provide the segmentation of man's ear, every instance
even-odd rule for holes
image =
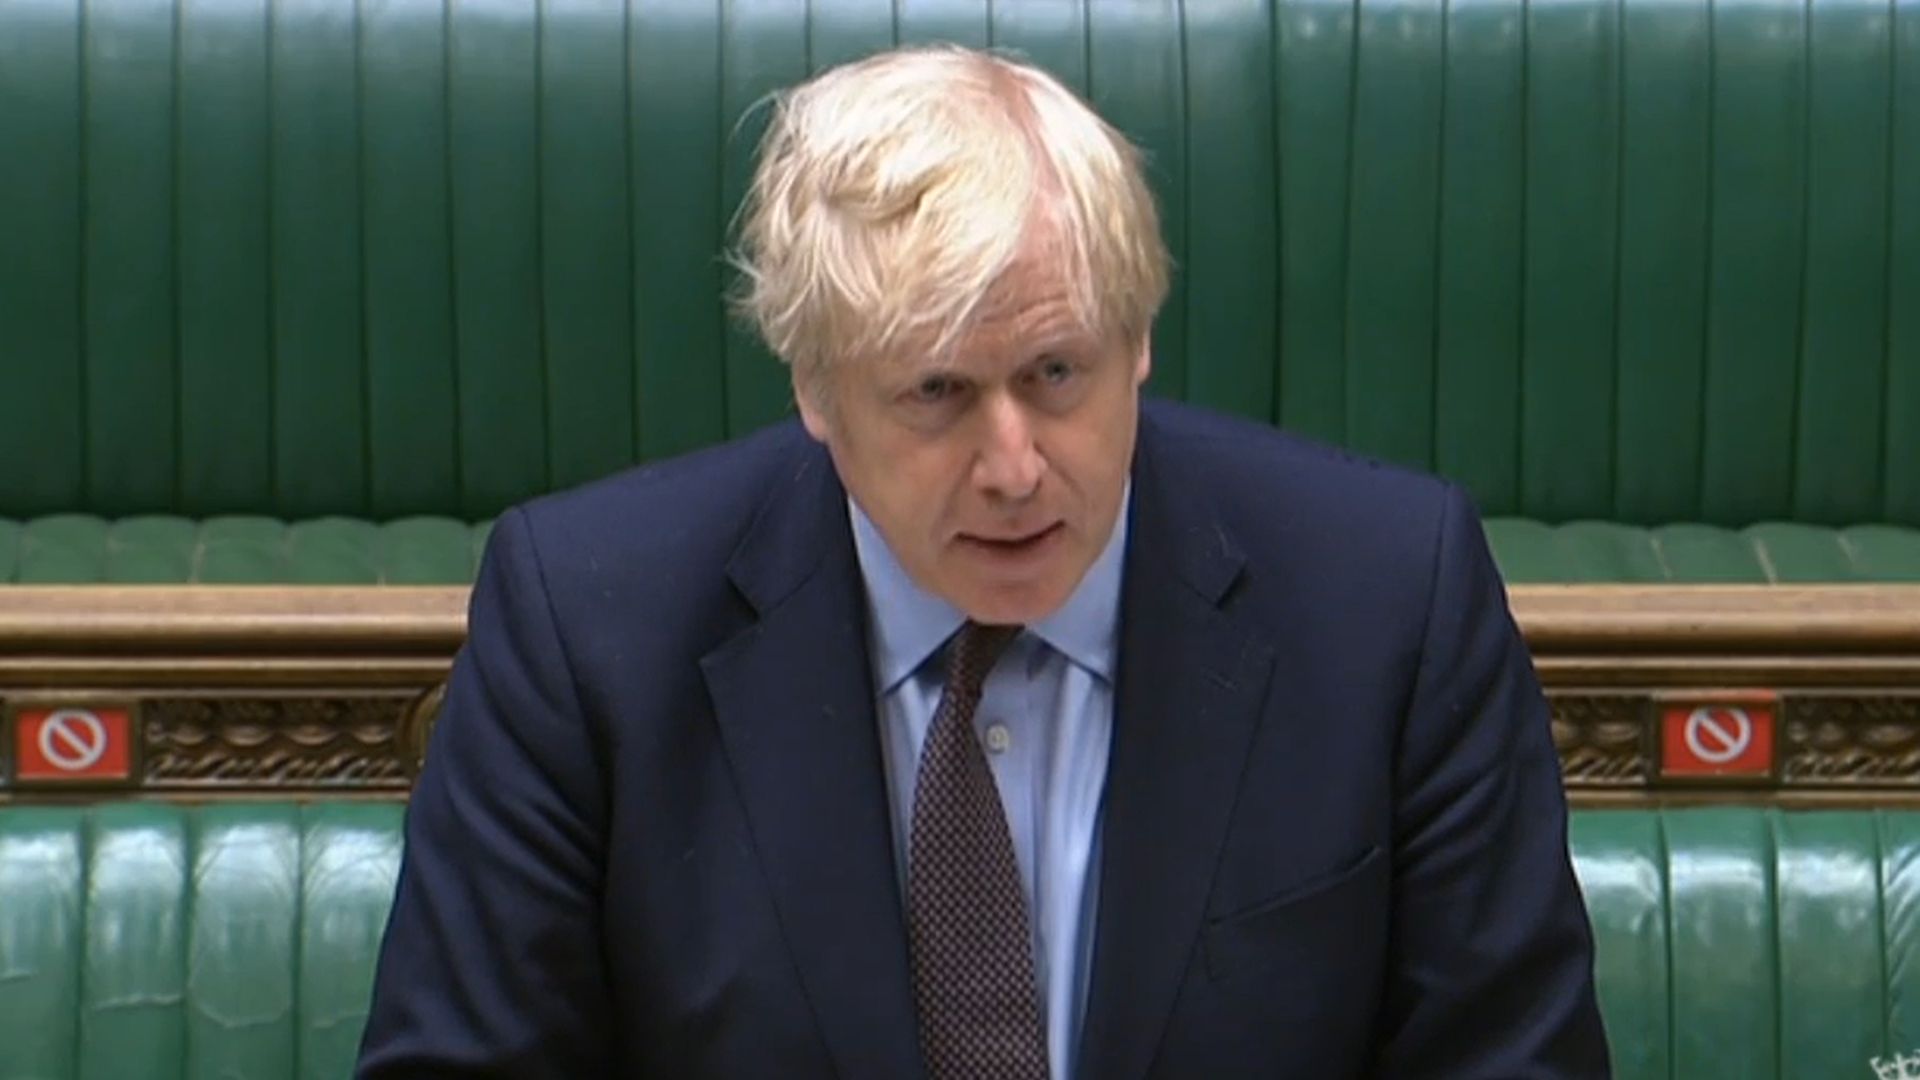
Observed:
[[[1148,378],[1151,372],[1152,361],[1151,352],[1151,333],[1143,335],[1138,346],[1134,367],[1134,376],[1136,388],[1142,386]]]
[[[796,376],[792,383],[796,404],[806,430],[818,442],[827,443],[830,430],[829,419],[822,405],[820,387],[805,385],[803,380]]]

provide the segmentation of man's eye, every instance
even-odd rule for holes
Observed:
[[[1074,367],[1070,362],[1060,359],[1047,359],[1040,368],[1041,378],[1048,383],[1057,385],[1064,382],[1074,374]]]
[[[927,403],[941,402],[956,393],[958,388],[955,380],[945,376],[929,376],[916,384],[911,393],[914,400]]]

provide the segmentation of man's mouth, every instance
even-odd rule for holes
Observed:
[[[991,535],[962,534],[960,538],[963,543],[992,555],[1007,557],[1016,557],[1037,551],[1064,532],[1064,522],[1056,522],[1037,531],[1021,534]]]

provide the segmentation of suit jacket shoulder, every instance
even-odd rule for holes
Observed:
[[[1221,543],[1236,545],[1246,567],[1233,601],[1237,612],[1276,640],[1285,640],[1303,628],[1352,627],[1374,636],[1401,637],[1398,653],[1410,663],[1432,598],[1444,531],[1464,528],[1478,540],[1479,521],[1465,493],[1437,477],[1382,462],[1264,425],[1157,401],[1143,410],[1143,447],[1163,489],[1193,494],[1180,528],[1217,528]],[[1374,647],[1358,655],[1379,656]]]
[[[646,625],[645,633],[599,633],[565,641],[580,670],[593,671],[605,663],[630,666],[637,658],[607,652],[649,644],[675,651],[672,662],[656,664],[654,670],[681,670],[735,629],[746,614],[727,569],[777,496],[800,486],[822,500],[842,495],[827,454],[796,421],[778,424],[741,439],[662,462],[643,465],[570,490],[534,499],[520,507],[559,628]],[[796,561],[817,556],[818,536],[794,535],[789,552]]]

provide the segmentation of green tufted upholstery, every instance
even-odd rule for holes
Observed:
[[[223,1076],[320,1078],[346,1076],[363,1022],[373,959],[398,867],[400,805],[335,803],[182,809],[133,804],[84,809],[0,808],[0,1077],[106,1080]],[[1920,1048],[1920,812],[1780,812],[1720,808],[1670,811],[1576,811],[1570,836],[1599,942],[1596,972],[1620,1080],[1787,1080],[1870,1076],[1869,1058]]]
[[[1663,813],[1586,811],[1575,813],[1570,831],[1575,859],[1597,935],[1596,972],[1617,1076],[1736,1080],[1869,1077],[1872,1056],[1920,1052],[1920,816],[1909,811],[1765,813],[1731,807]]]
[[[0,519],[0,584],[466,584],[471,582],[491,523],[471,526],[453,519],[420,517],[379,524],[356,519],[330,518],[288,523],[261,517],[216,517],[197,521],[168,515],[109,520],[77,515],[60,515],[20,522]],[[1576,522],[1554,528],[1528,519],[1495,519],[1485,523],[1494,552],[1509,583],[1688,583],[1920,582],[1920,530],[1880,525],[1838,529],[1774,522],[1738,531],[1694,524],[1643,529],[1610,522]]]
[[[399,804],[234,805],[191,810],[128,803],[88,809],[0,808],[0,1077],[42,1080],[242,1077],[259,1080],[347,1077],[363,1027],[375,953],[391,900],[401,848]]]
[[[350,5],[329,0],[29,0],[0,11],[0,517],[60,515],[484,520],[515,499],[755,428],[788,410],[783,374],[723,312],[721,249],[763,117],[748,107],[773,87],[892,42],[942,39],[1015,47],[1059,72],[1148,149],[1180,275],[1157,333],[1155,390],[1258,417],[1462,479],[1492,516],[1624,524],[1920,526],[1920,0],[1566,0],[1360,0],[1077,0],[402,0]],[[1526,559],[1526,573],[1587,575],[1604,563]],[[1912,565],[1903,555],[1846,564],[1867,576]]]
[[[81,515],[57,515],[21,522],[0,519],[0,584],[357,584],[442,585],[471,583],[490,527],[446,518],[416,517],[380,523],[344,518],[324,518],[293,523],[257,516],[220,516],[199,520],[159,515],[110,520]]]
[[[1802,584],[1820,582],[1920,582],[1920,529],[1875,525],[1838,529],[1786,522],[1767,523],[1739,530],[1687,524],[1644,529],[1605,521],[1575,522],[1555,527],[1524,519],[1490,519],[1486,524],[1488,538],[1506,581],[1513,584],[1545,583]]]

